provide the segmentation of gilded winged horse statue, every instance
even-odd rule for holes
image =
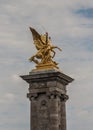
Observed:
[[[54,50],[56,48],[60,50],[61,52],[61,49],[59,47],[55,46],[53,46],[51,42],[51,38],[49,37],[47,31],[44,35],[40,35],[34,28],[30,27],[30,30],[32,33],[34,44],[37,50],[37,53],[30,58],[29,59],[29,60],[34,62],[38,65],[39,65],[43,64],[41,65],[50,64],[50,63],[56,66],[58,64],[54,61],[53,60],[53,59],[56,53]]]

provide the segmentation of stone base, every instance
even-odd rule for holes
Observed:
[[[66,114],[65,103],[68,98],[68,96],[66,93],[66,85],[74,80],[70,77],[64,74],[58,70],[56,69],[50,69],[44,70],[39,68],[38,71],[33,71],[29,73],[29,75],[20,76],[28,83],[29,83],[29,92],[27,95],[31,102],[31,109],[30,107],[31,113],[31,118],[30,116],[31,121],[30,126],[31,124],[31,130],[66,130]],[[41,67],[42,69],[42,66]]]

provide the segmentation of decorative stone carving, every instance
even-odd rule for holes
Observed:
[[[40,96],[39,94],[38,101],[38,124],[39,128],[37,129],[42,130],[49,130],[49,109],[48,98],[45,94],[41,94]]]

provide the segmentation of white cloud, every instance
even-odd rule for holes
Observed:
[[[0,98],[0,105],[2,103],[3,104],[12,103],[14,101],[14,97],[15,97],[13,93],[7,93],[1,97]]]
[[[21,78],[16,74],[15,74],[11,77],[16,81],[17,81]]]

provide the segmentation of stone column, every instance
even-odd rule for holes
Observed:
[[[28,84],[29,82],[29,92],[27,95],[27,96],[30,100],[31,104],[30,111],[31,109],[31,116],[30,120],[31,120],[30,124],[31,126],[31,130],[66,130],[66,114],[65,103],[68,98],[68,96],[66,93],[66,85],[74,80],[70,77],[64,74],[58,70],[56,70],[52,69],[52,70],[39,71],[35,72],[30,72],[29,75],[25,75],[21,76]]]

